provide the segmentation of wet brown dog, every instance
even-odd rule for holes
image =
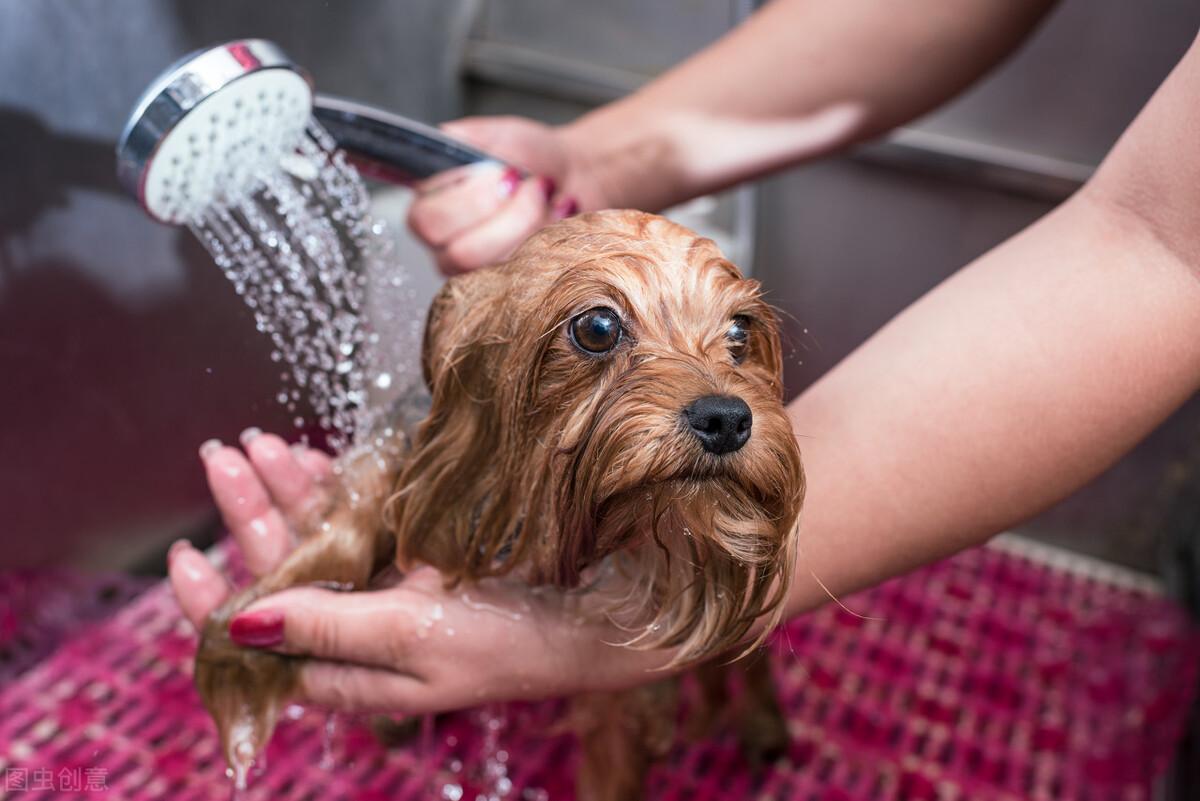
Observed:
[[[212,615],[197,657],[196,682],[222,734],[230,764],[243,764],[269,737],[277,711],[294,687],[296,659],[238,649],[227,639],[228,618],[256,597],[296,584],[330,580],[365,587],[374,569],[386,563],[433,565],[453,584],[509,574],[536,585],[603,594],[605,613],[629,635],[628,647],[673,649],[675,664],[698,664],[710,709],[696,712],[706,720],[723,697],[728,658],[742,654],[779,616],[794,564],[795,525],[804,489],[799,452],[782,405],[781,360],[776,318],[753,281],[745,279],[712,242],[660,217],[629,210],[585,214],[542,229],[503,264],[450,280],[433,303],[426,332],[422,365],[433,403],[409,439],[399,435],[381,472],[377,453],[345,458],[341,496],[281,567]],[[618,801],[640,798],[644,770],[674,739],[675,678],[633,690],[578,698],[572,718],[584,746],[579,798]],[[784,746],[787,735],[761,659],[752,663],[740,728],[752,756]]]

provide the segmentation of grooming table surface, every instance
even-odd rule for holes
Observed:
[[[794,741],[786,757],[757,779],[747,771],[731,733],[694,745],[681,744],[650,776],[648,797],[661,801],[752,799],[787,801],[1015,800],[1138,801],[1151,798],[1152,781],[1166,769],[1193,698],[1200,642],[1180,611],[1142,583],[1102,570],[1081,570],[1043,549],[1009,545],[976,549],[844,601],[857,616],[832,605],[781,630],[769,648]],[[223,801],[231,796],[213,729],[190,683],[193,637],[164,585],[151,588],[107,620],[72,631],[56,648],[38,644],[24,617],[5,615],[10,598],[68,604],[79,583],[44,581],[34,593],[32,575],[0,577],[0,655],[19,639],[21,654],[51,652],[19,675],[0,673],[0,798]],[[555,704],[509,706],[499,719],[471,711],[441,718],[433,737],[385,750],[360,722],[341,719],[330,738],[323,713],[298,711],[281,725],[269,749],[267,770],[255,778],[243,799],[371,801],[514,799],[541,801],[570,799],[575,750],[570,737],[546,734]],[[104,597],[123,597],[121,586]]]
[[[95,575],[63,570],[29,570],[0,573],[0,692],[9,683],[51,654],[57,646],[75,633],[114,614],[154,583],[152,579],[120,575]]]

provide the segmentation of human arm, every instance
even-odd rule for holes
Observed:
[[[635,208],[651,211],[864,141],[924,114],[960,92],[1014,49],[1052,6],[1052,0],[974,0],[950,4],[933,0],[912,0],[900,6],[860,0],[832,3],[821,0],[774,0],[726,36],[632,94],[556,129],[516,117],[471,118],[446,125],[447,130],[539,175],[521,184],[498,169],[468,171],[435,179],[418,198],[409,217],[412,229],[433,247],[444,270],[456,272],[496,261],[549,219],[578,209]],[[546,193],[545,177],[553,178],[556,190]]]
[[[944,282],[887,325],[789,406],[811,483],[801,525],[802,558],[788,611],[795,615],[829,599],[812,574],[840,596],[980,542],[1031,517],[1094,478],[1149,433],[1200,387],[1200,172],[1200,156],[1189,136],[1200,124],[1200,54],[1195,43],[1082,191],[1048,216]]]
[[[584,177],[577,191],[585,207],[632,207],[652,211],[868,140],[924,114],[958,94],[1018,46],[1054,3],[1047,0],[980,0],[954,4],[925,0],[896,6],[865,0],[831,3],[820,0],[774,0],[726,36],[630,96],[587,114],[561,129],[567,152],[576,163],[570,174]],[[564,190],[575,189],[569,179]]]

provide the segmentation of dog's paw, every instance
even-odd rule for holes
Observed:
[[[741,750],[748,763],[756,773],[779,760],[787,753],[790,741],[790,735],[785,718],[778,706],[771,704],[743,710],[738,720],[738,731]]]
[[[243,789],[249,771],[265,750],[281,711],[295,692],[299,660],[293,657],[238,647],[228,639],[226,620],[214,615],[204,630],[195,661],[194,681],[201,697],[217,728],[223,752],[236,785]]]
[[[422,727],[422,716],[406,716],[398,719],[385,715],[373,715],[369,720],[369,726],[377,741],[385,748],[391,748],[409,745],[418,740]]]

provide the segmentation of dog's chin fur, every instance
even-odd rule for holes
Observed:
[[[780,349],[775,314],[760,300],[758,283],[743,278],[711,242],[659,217],[632,212],[606,212],[566,220],[533,237],[505,265],[453,279],[433,302],[422,360],[433,403],[384,512],[389,528],[397,534],[400,562],[433,564],[453,583],[512,573],[530,582],[598,592],[609,617],[629,634],[627,644],[639,648],[673,647],[676,662],[692,662],[745,644],[756,624],[777,621],[794,564],[795,524],[805,488],[798,450],[782,405]],[[754,417],[751,437],[742,449],[718,457],[705,452],[688,428],[683,409],[704,395],[735,395],[747,402]],[[575,315],[599,305],[617,309],[626,330],[621,343],[605,356],[588,355],[573,344],[566,327]],[[745,356],[736,363],[725,335],[734,316],[750,318]]]

